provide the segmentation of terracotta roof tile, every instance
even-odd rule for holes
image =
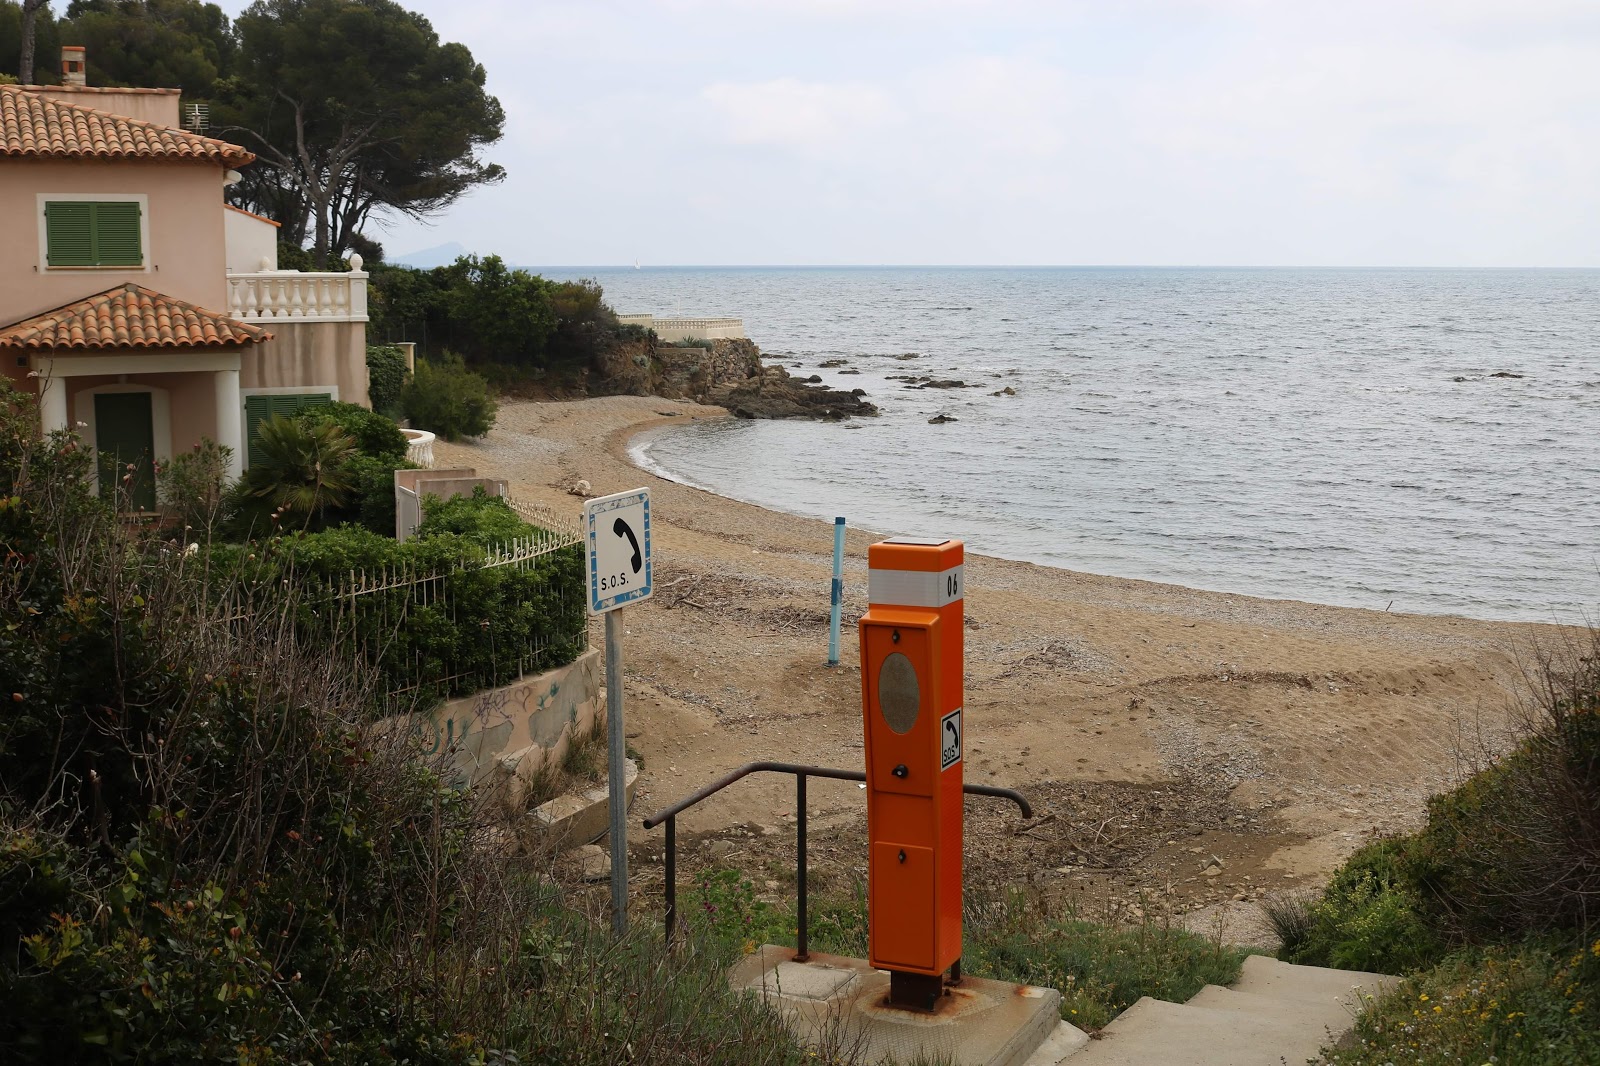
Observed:
[[[266,330],[129,283],[0,329],[0,349],[59,350],[197,349],[258,343],[272,338]]]
[[[86,106],[50,99],[14,86],[0,85],[0,157],[132,159],[206,163],[237,168],[255,159],[254,154],[237,145],[153,123],[105,112]]]

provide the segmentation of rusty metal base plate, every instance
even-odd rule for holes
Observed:
[[[967,977],[941,997],[932,1012],[901,1009],[888,1003],[890,975],[861,960],[813,952],[806,963],[793,962],[794,949],[765,945],[729,969],[730,986],[762,997],[781,1014],[798,1040],[822,1053],[874,1063],[889,1057],[906,1063],[921,1057],[967,1066],[1021,1066],[1058,1027],[1061,997],[1057,990]]]

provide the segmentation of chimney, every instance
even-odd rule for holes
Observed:
[[[84,46],[61,46],[61,66],[62,84],[69,86],[86,86],[86,50]]]

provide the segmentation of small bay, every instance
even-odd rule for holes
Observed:
[[[886,532],[961,536],[973,551],[1091,572],[1239,593],[1361,607],[1501,619],[1580,621],[1600,600],[1600,271],[1119,268],[544,268],[547,277],[596,277],[619,312],[739,316],[766,357],[839,388],[864,387],[883,415],[841,423],[714,421],[669,428],[639,441],[639,458],[665,476],[770,507]],[[920,389],[906,376],[963,381],[962,388]]]

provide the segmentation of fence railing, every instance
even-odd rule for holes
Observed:
[[[368,321],[368,275],[359,269],[348,272],[304,272],[280,271],[228,274],[228,311],[233,317],[249,321],[272,320],[301,320],[359,322]]]
[[[674,938],[676,921],[676,862],[675,819],[678,814],[751,774],[759,772],[791,773],[796,779],[797,849],[797,961],[805,962],[808,957],[807,802],[807,779],[811,777],[860,782],[866,781],[865,772],[760,760],[743,765],[681,800],[645,819],[642,826],[648,830],[665,823],[665,864],[666,940],[670,948]],[[1031,805],[1020,792],[1002,787],[964,784],[963,793],[1008,799],[1016,803],[1027,820],[1033,817]]]

